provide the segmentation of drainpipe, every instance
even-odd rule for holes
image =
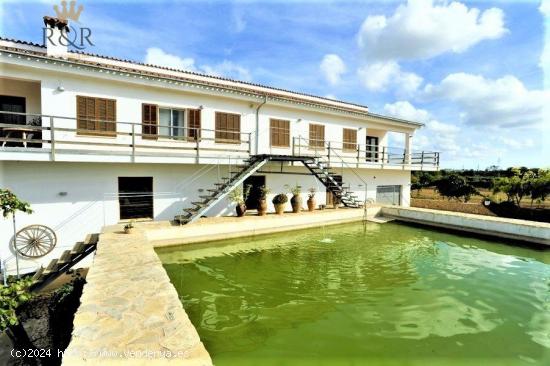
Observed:
[[[259,152],[259,111],[261,108],[261,107],[267,103],[267,95],[264,95],[264,101],[256,107],[256,119],[255,148],[255,154],[257,155]]]

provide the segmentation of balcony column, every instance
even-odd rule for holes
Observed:
[[[412,142],[413,135],[412,132],[410,133],[406,133],[405,136],[405,162],[403,162],[407,165],[410,165],[411,163]]]

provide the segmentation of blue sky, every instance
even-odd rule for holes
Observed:
[[[89,52],[180,67],[368,105],[371,111],[421,121],[427,125],[414,138],[415,149],[442,151],[442,167],[484,168],[494,164],[502,166],[550,166],[550,135],[548,71],[550,60],[543,61],[543,50],[549,39],[545,37],[545,26],[550,29],[550,6],[548,1],[474,1],[463,2],[413,0],[407,1],[238,1],[174,1],[170,2],[80,1],[85,7],[80,19],[81,25],[92,28],[95,46],[87,48]],[[42,15],[55,15],[51,6],[59,1],[14,2],[2,1],[0,31],[1,36],[42,43]]]

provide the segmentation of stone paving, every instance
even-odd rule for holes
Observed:
[[[146,239],[143,230],[136,228],[133,234],[125,234],[117,231],[105,233],[101,235],[94,261],[88,273],[80,306],[75,317],[72,339],[63,357],[63,365],[117,365],[121,364],[144,365],[176,364],[181,365],[212,365],[211,359],[183,308],[177,294],[152,246]]]

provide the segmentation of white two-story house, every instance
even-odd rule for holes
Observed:
[[[56,233],[57,247],[44,258],[20,260],[21,271],[29,271],[68,248],[88,233],[100,231],[103,226],[129,219],[176,220],[189,224],[199,216],[234,215],[234,207],[226,198],[227,191],[244,184],[252,187],[248,208],[255,209],[255,196],[262,185],[272,190],[267,200],[272,211],[271,198],[276,193],[287,193],[290,186],[300,185],[305,196],[309,188],[317,188],[316,203],[330,208],[335,205],[360,206],[367,199],[384,204],[409,205],[410,173],[414,169],[438,170],[439,154],[432,152],[412,152],[411,147],[414,132],[422,124],[373,114],[364,106],[244,82],[96,55],[73,52],[60,48],[14,40],[0,39],[0,187],[10,189],[33,206],[33,214],[17,214],[17,229],[33,224],[47,225]],[[13,272],[12,221],[0,219],[0,259]],[[402,133],[403,146],[388,146],[388,133]],[[328,178],[322,175],[330,167]]]

